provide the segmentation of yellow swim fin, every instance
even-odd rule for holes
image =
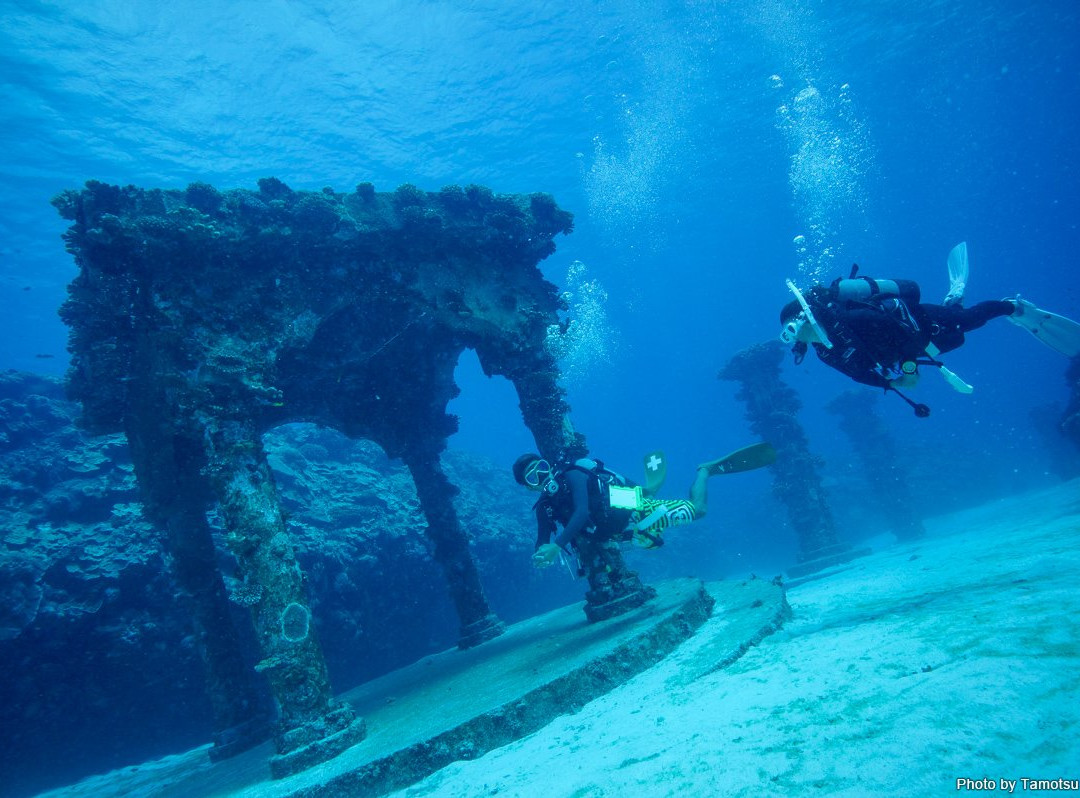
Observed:
[[[706,468],[711,476],[753,470],[770,465],[776,461],[776,452],[770,443],[761,442],[739,449],[722,458],[698,465],[699,469]]]
[[[646,479],[646,483],[642,493],[649,496],[655,495],[663,485],[666,478],[666,457],[662,451],[657,450],[649,453],[644,458],[644,463]]]

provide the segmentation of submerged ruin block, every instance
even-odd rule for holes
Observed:
[[[736,396],[746,404],[746,417],[754,433],[774,446],[778,456],[772,468],[774,495],[787,507],[790,523],[797,533],[799,544],[799,565],[788,569],[789,576],[803,575],[853,558],[851,547],[838,541],[834,521],[822,484],[819,459],[811,453],[805,433],[796,416],[802,405],[795,391],[781,379],[779,371],[785,348],[778,342],[768,342],[751,346],[737,353],[718,374],[720,379],[738,382],[742,385]]]
[[[926,534],[922,519],[915,513],[908,478],[899,460],[900,451],[895,439],[875,407],[878,398],[873,394],[863,391],[845,391],[827,404],[826,409],[838,416],[840,429],[846,434],[861,466],[876,509],[884,515],[885,523],[893,532],[898,540],[915,540]]]
[[[1049,470],[1063,480],[1073,479],[1080,475],[1080,435],[1075,435],[1080,429],[1080,418],[1073,411],[1071,424],[1075,438],[1070,442],[1066,424],[1070,416],[1064,412],[1060,402],[1049,402],[1031,408],[1028,417],[1047,458]],[[1077,406],[1077,399],[1073,398],[1072,405]]]
[[[491,613],[452,500],[456,490],[442,471],[440,455],[457,424],[445,406],[459,392],[452,375],[462,350],[474,349],[486,374],[508,377],[517,390],[524,419],[546,458],[577,458],[586,452],[584,438],[570,427],[558,368],[544,341],[564,307],[555,287],[543,279],[537,264],[555,251],[554,236],[571,232],[573,219],[546,194],[499,196],[477,185],[431,193],[406,185],[388,194],[361,183],[353,193],[293,191],[278,179],[266,178],[255,192],[193,184],[185,190],[148,190],[93,182],[53,199],[62,216],[73,223],[64,238],[80,269],[60,314],[70,328],[69,394],[83,405],[84,421],[93,433],[125,432],[150,515],[165,526],[184,589],[192,593],[208,669],[222,743],[238,750],[259,735],[258,702],[250,699],[250,681],[237,675],[234,634],[219,621],[225,596],[212,560],[205,511],[216,504],[250,604],[261,657],[258,669],[268,677],[280,712],[273,772],[280,777],[333,755],[364,736],[363,721],[334,701],[274,482],[261,443],[262,432],[286,422],[309,421],[378,443],[390,457],[403,459],[414,478],[436,558],[442,567],[460,619],[459,645],[469,647],[502,633],[502,623]],[[590,603],[611,608],[649,595],[615,552],[602,575],[590,574]]]
[[[1080,355],[1071,359],[1065,375],[1069,391],[1069,398],[1065,409],[1061,417],[1060,428],[1064,436],[1080,450]]]

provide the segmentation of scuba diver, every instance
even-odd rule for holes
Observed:
[[[1043,310],[1020,298],[981,302],[967,309],[962,303],[969,273],[966,242],[953,247],[948,259],[950,289],[942,304],[920,303],[920,286],[909,280],[879,280],[857,276],[858,266],[854,265],[848,279],[837,279],[829,286],[814,286],[804,294],[789,279],[786,284],[796,297],[781,310],[781,340],[792,345],[796,364],[801,363],[810,344],[821,361],[859,382],[896,393],[915,410],[917,417],[929,416],[928,406],[916,403],[898,390],[916,385],[920,366],[937,368],[949,385],[960,393],[971,393],[974,388],[951,371],[937,357],[963,345],[967,333],[1000,316],[1031,332],[1045,344],[1071,358],[1080,354],[1080,323]]]
[[[513,476],[519,484],[542,494],[534,506],[537,519],[537,540],[532,562],[537,567],[547,567],[562,553],[571,554],[580,535],[602,540],[632,541],[645,548],[656,548],[664,544],[662,533],[665,528],[689,523],[705,516],[707,509],[707,480],[712,476],[764,467],[775,461],[776,452],[768,443],[758,443],[741,449],[725,457],[700,465],[690,491],[690,500],[662,500],[651,497],[664,481],[666,466],[662,453],[654,452],[646,457],[647,486],[642,487],[609,469],[600,461],[588,458],[553,465],[536,453],[521,455],[513,465]],[[555,535],[559,524],[564,528]]]

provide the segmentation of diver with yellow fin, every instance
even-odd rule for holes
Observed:
[[[796,363],[800,363],[811,345],[821,361],[858,382],[894,392],[912,407],[919,418],[930,414],[929,406],[914,402],[898,389],[914,387],[918,380],[920,367],[936,368],[950,387],[961,393],[972,394],[973,387],[946,367],[937,357],[964,344],[965,334],[1001,316],[1027,330],[1045,344],[1070,358],[1080,355],[1080,323],[1043,310],[1020,298],[981,302],[967,309],[962,305],[969,274],[966,242],[956,245],[948,256],[949,291],[942,304],[922,303],[918,284],[909,280],[874,279],[858,276],[858,265],[853,266],[848,279],[837,279],[829,286],[817,285],[803,292],[789,279],[786,284],[796,297],[781,309],[781,340],[792,345]]]
[[[663,544],[662,532],[669,527],[690,523],[703,517],[707,510],[707,481],[712,476],[751,470],[769,465],[776,460],[775,450],[768,443],[758,443],[736,451],[722,458],[699,465],[688,500],[663,500],[655,497],[666,476],[666,462],[662,452],[653,452],[645,457],[646,483],[644,487],[607,468],[601,461],[589,458],[553,465],[539,455],[532,453],[521,455],[513,465],[513,476],[518,483],[541,494],[534,507],[537,520],[537,539],[533,562],[537,567],[548,567],[562,552],[572,550],[579,536],[634,542],[645,548],[657,548]]]

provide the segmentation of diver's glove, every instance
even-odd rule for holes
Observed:
[[[555,543],[546,543],[538,547],[532,557],[532,562],[535,567],[540,568],[545,568],[550,566],[558,556],[561,548]]]

